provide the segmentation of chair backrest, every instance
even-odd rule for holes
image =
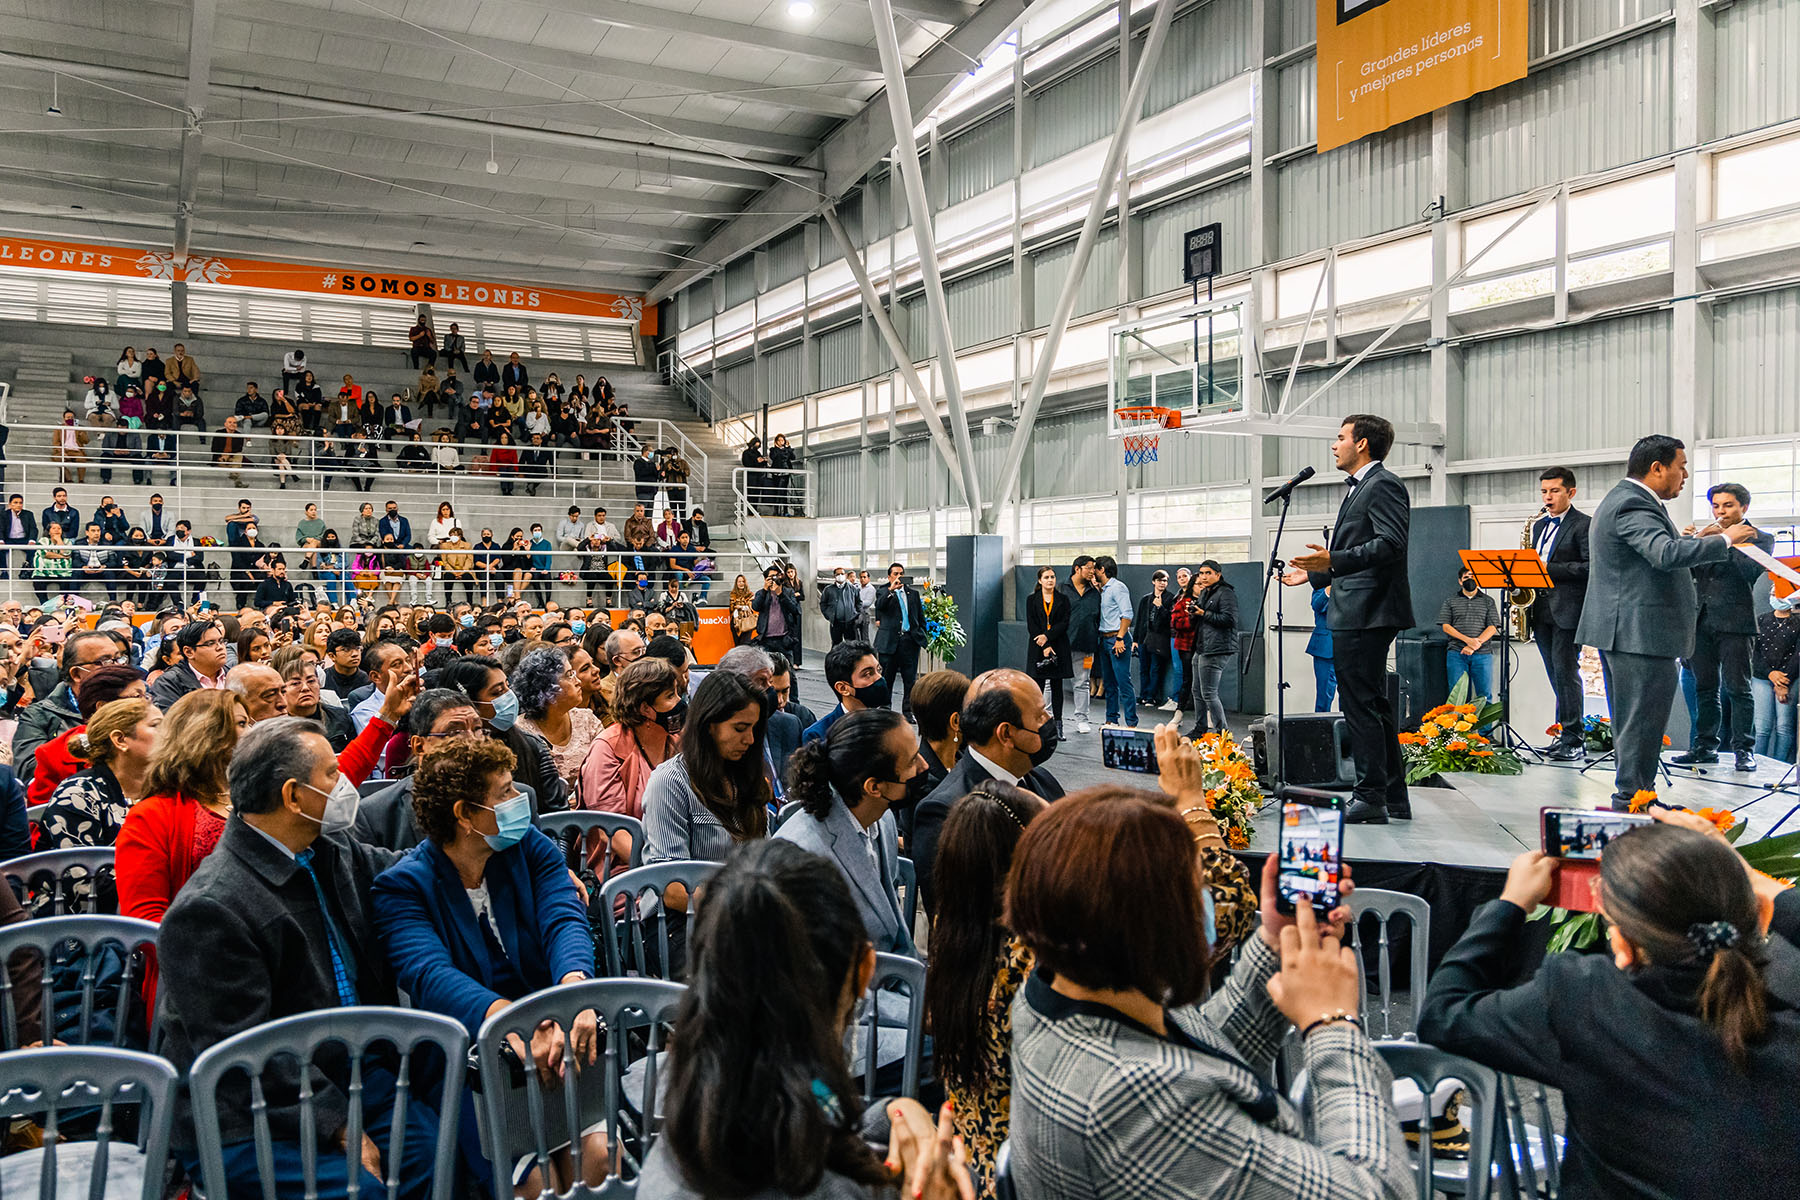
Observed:
[[[40,918],[0,928],[0,1050],[17,1050],[22,1041],[17,1017],[26,997],[19,995],[9,966],[17,955],[27,959],[26,985],[52,995],[43,1004],[43,1040],[86,1046],[97,1043],[97,1036],[118,1047],[132,1027],[146,966],[146,948],[154,948],[159,927],[154,922],[98,914]],[[68,1010],[71,992],[80,997],[71,1025]],[[33,965],[37,978],[34,986],[29,980]]]
[[[1418,1086],[1422,1097],[1417,1175],[1419,1200],[1433,1200],[1437,1191],[1443,1190],[1443,1180],[1434,1177],[1431,1100],[1439,1084],[1449,1079],[1462,1083],[1467,1101],[1460,1114],[1470,1136],[1465,1181],[1490,1180],[1498,1137],[1501,1102],[1498,1078],[1492,1069],[1420,1042],[1376,1042],[1375,1047],[1396,1079],[1409,1079]],[[1469,1200],[1487,1200],[1488,1187],[1464,1191]]]
[[[798,801],[791,801],[781,806],[769,830],[771,836],[788,820],[802,810],[803,805]]]
[[[1365,1012],[1368,1016],[1369,1033],[1372,1038],[1389,1039],[1413,1036],[1416,1026],[1416,1016],[1429,974],[1430,907],[1422,897],[1400,892],[1358,888],[1351,893],[1349,906],[1352,912],[1351,943],[1364,965]],[[1397,1019],[1393,1008],[1394,984],[1392,969],[1392,921],[1398,915],[1410,919],[1407,987],[1412,998],[1413,1019]],[[1367,992],[1367,959],[1360,930],[1365,914],[1371,914],[1377,925],[1377,989],[1372,997]]]
[[[393,786],[395,780],[384,778],[368,779],[357,785],[358,794],[360,798],[366,798]]]
[[[601,914],[604,923],[608,974],[621,977],[631,970],[649,978],[669,978],[678,973],[683,953],[671,954],[671,926],[678,923],[683,932],[674,939],[678,952],[685,949],[685,934],[692,931],[698,888],[720,867],[718,863],[700,860],[679,860],[638,867],[618,874],[604,883],[601,892]],[[680,884],[687,893],[685,914],[668,913],[662,900],[671,884]],[[654,926],[651,938],[647,943],[645,925]]]
[[[1545,1087],[1539,1082],[1502,1075],[1501,1084],[1507,1116],[1512,1165],[1522,1196],[1554,1200],[1560,1195],[1560,1160],[1563,1149]],[[1521,1083],[1529,1089],[1522,1100]]]
[[[895,1034],[904,1028],[905,1043],[899,1094],[914,1098],[918,1095],[923,1046],[926,966],[918,960],[907,956],[878,953],[869,992],[865,996],[864,1011],[852,1032],[859,1035],[866,1050],[862,1058],[865,1102],[872,1102],[878,1093],[877,1077],[880,1063],[881,1030],[885,1028]],[[903,1024],[896,1024],[903,1009]]]
[[[612,875],[618,861],[613,844],[613,837],[622,831],[629,836],[631,845],[629,857],[625,864],[628,869],[642,866],[644,832],[641,820],[622,813],[588,810],[569,810],[541,815],[536,822],[540,830],[563,847],[569,866],[583,877],[584,882],[603,881]]]
[[[919,905],[919,892],[915,862],[910,857],[900,856],[897,860],[896,885],[901,895],[906,930],[909,936],[915,936],[916,918]]]
[[[994,1192],[997,1200],[1017,1200],[1017,1193],[1011,1175],[1010,1152],[1010,1140],[1005,1140],[1001,1145],[996,1155],[994,1167]]]
[[[631,1196],[659,1126],[659,1072],[664,1064],[670,1024],[686,990],[682,984],[650,979],[601,979],[548,988],[528,996],[485,1021],[477,1037],[476,1054],[479,1081],[482,1142],[497,1180],[512,1178],[513,1165],[528,1157],[534,1160],[540,1179],[549,1180],[549,1158],[561,1146],[568,1145],[572,1161],[569,1179],[578,1182],[571,1195],[602,1197]],[[559,1096],[548,1095],[535,1070],[520,1062],[507,1044],[510,1034],[529,1044],[534,1030],[544,1021],[553,1021],[564,1030],[563,1080]],[[566,1036],[579,1014],[591,1010],[599,1017],[602,1043],[596,1064],[577,1063],[574,1038]],[[594,1163],[584,1163],[584,1131],[603,1122],[611,1152],[600,1166],[605,1179],[591,1186],[581,1181],[595,1177]],[[627,1072],[636,1064],[643,1066],[636,1096],[627,1095]]]
[[[397,1056],[393,1119],[388,1145],[378,1146],[390,1191],[400,1184],[407,1124],[403,1111],[413,1101],[411,1073],[413,1050],[435,1046],[446,1063],[436,1107],[439,1117],[433,1171],[432,1200],[450,1200],[454,1193],[458,1124],[469,1039],[461,1023],[439,1015],[397,1008],[369,1006],[333,1009],[276,1019],[219,1042],[200,1055],[191,1068],[189,1085],[203,1186],[209,1196],[224,1197],[230,1194],[224,1161],[220,1117],[229,1106],[251,1114],[262,1190],[273,1191],[272,1163],[264,1148],[273,1141],[265,1103],[263,1072],[276,1058],[297,1059],[302,1085],[298,1092],[301,1130],[311,1130],[318,1116],[306,1069],[323,1047],[340,1053],[347,1063],[348,1085],[342,1089],[349,1102],[344,1151],[351,1199],[360,1195],[360,1148],[367,1124],[363,1104],[364,1052],[381,1044],[392,1046]],[[304,1184],[307,1195],[318,1194],[316,1148],[302,1144]],[[241,1096],[221,1102],[220,1085],[236,1072],[248,1075],[247,1105]]]
[[[112,1184],[113,1166],[121,1166],[119,1186],[136,1174],[140,1200],[159,1200],[163,1194],[178,1078],[175,1068],[163,1058],[144,1053],[111,1048],[49,1046],[0,1054],[0,1119],[30,1118],[44,1131],[37,1196],[72,1197],[76,1194],[73,1176],[84,1166],[88,1173],[87,1200],[118,1200],[126,1193]],[[82,1128],[92,1123],[95,1135],[90,1146],[63,1140],[67,1135],[60,1127],[61,1114],[70,1109],[83,1114]],[[115,1106],[130,1105],[136,1109],[136,1142],[114,1143]],[[63,1161],[68,1162],[71,1178],[67,1183],[58,1174]]]
[[[0,875],[19,882],[16,890],[22,892],[22,904],[33,916],[62,916],[77,912],[94,913],[114,892],[115,851],[110,847],[80,847],[34,853],[0,863]]]

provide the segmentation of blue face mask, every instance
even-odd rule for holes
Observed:
[[[1217,946],[1216,911],[1213,891],[1210,885],[1204,885],[1200,888],[1202,904],[1205,939],[1209,950]]]
[[[488,723],[495,731],[504,732],[513,726],[519,714],[519,704],[516,694],[509,691],[499,696],[492,702],[493,714]]]
[[[516,794],[490,809],[496,815],[497,833],[483,835],[485,840],[493,851],[502,851],[517,844],[531,825],[531,813],[528,800],[521,792]]]
[[[474,618],[472,614],[465,613],[459,618],[461,627],[466,628],[472,628],[474,624]]]
[[[488,640],[491,647],[498,648],[503,644],[504,638],[501,633],[489,633]]]
[[[585,621],[579,620],[571,621],[571,630],[574,635],[578,637],[585,633],[586,625]]]

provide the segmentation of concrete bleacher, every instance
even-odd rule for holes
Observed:
[[[251,495],[269,530],[264,539],[289,545],[307,500],[320,501],[322,517],[344,535],[363,498],[373,501],[378,516],[387,497],[397,499],[421,541],[440,499],[448,499],[473,540],[484,525],[500,537],[537,519],[549,532],[570,504],[605,505],[615,523],[622,525],[636,496],[629,462],[613,455],[582,462],[570,456],[559,459],[558,473],[580,473],[542,484],[538,495],[502,496],[495,478],[467,473],[468,451],[462,473],[409,475],[387,466],[368,493],[358,493],[341,477],[326,491],[322,476],[278,489],[269,468],[259,463],[243,471],[244,489],[210,466],[182,470],[179,485],[159,470],[150,485],[133,485],[129,468],[115,468],[111,483],[100,483],[98,436],[88,448],[87,483],[69,482],[71,503],[91,515],[103,493],[115,496],[134,521],[153,491],[161,491],[169,508],[194,522],[196,533],[218,536],[239,495]],[[3,419],[14,430],[6,446],[6,491],[21,491],[33,513],[46,506],[60,473],[50,460],[51,432],[19,427],[56,425],[66,407],[79,412],[87,387],[82,377],[101,373],[110,380],[121,347],[154,345],[165,359],[175,339],[166,332],[0,322],[0,378],[14,385]],[[715,548],[727,562],[744,548],[734,524],[731,473],[738,457],[655,373],[630,365],[568,363],[528,359],[534,381],[555,370],[567,384],[578,374],[607,376],[646,438],[667,443],[675,438],[649,421],[667,421],[687,442],[684,452],[696,470],[690,486],[707,514]],[[280,361],[289,344],[195,335],[181,340],[201,366],[209,425],[217,430],[248,379],[256,379],[266,395],[280,384]],[[401,349],[320,344],[306,348],[328,397],[344,372],[385,396],[414,387],[417,377]],[[440,407],[423,428],[427,439],[436,428],[453,424]],[[707,462],[703,488],[695,449]],[[506,348],[494,347],[496,358],[504,360]]]

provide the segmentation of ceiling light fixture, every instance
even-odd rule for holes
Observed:
[[[61,116],[62,112],[59,103],[58,89],[59,85],[59,76],[52,74],[53,90],[52,100],[46,111],[46,115]]]
[[[499,170],[499,165],[495,158],[494,134],[490,133],[490,154],[485,166],[486,173],[491,174],[497,174]]]
[[[815,5],[809,0],[790,0],[788,7],[788,14],[791,19],[806,19],[812,17],[815,13]]]

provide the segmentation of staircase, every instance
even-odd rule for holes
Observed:
[[[13,388],[8,400],[7,420],[20,422],[39,421],[38,412],[49,414],[48,421],[58,420],[71,385],[73,354],[69,349],[40,345],[21,345],[16,352],[16,364],[11,373]],[[73,382],[81,389],[80,396],[85,396],[86,388],[75,375]]]

